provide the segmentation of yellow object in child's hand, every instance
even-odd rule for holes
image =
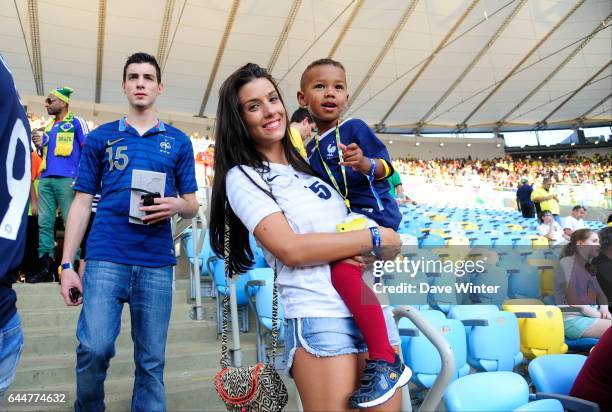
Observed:
[[[336,227],[337,232],[343,232],[354,231],[364,229],[368,227],[366,218],[361,216],[360,217],[356,217],[348,220],[344,222],[337,224]]]

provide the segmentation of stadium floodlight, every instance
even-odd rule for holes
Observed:
[[[574,146],[575,146],[575,144],[577,143],[573,142],[569,145]]]

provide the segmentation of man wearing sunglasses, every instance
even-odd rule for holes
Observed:
[[[65,226],[68,214],[74,196],[73,183],[76,176],[83,146],[88,132],[88,128],[84,120],[69,111],[70,99],[73,89],[66,87],[58,87],[50,92],[45,101],[45,106],[49,115],[54,116],[54,121],[49,123],[44,133],[37,133],[32,136],[34,143],[43,150],[39,188],[39,209],[38,213],[39,233],[39,247],[38,254],[40,262],[40,271],[26,281],[32,283],[56,280],[56,266],[54,262],[55,246],[54,231],[57,207],[60,207]]]

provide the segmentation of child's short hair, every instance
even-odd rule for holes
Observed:
[[[308,65],[302,74],[300,84],[301,89],[305,88],[304,87],[304,82],[306,74],[313,68],[317,66],[330,65],[337,67],[346,72],[344,66],[338,61],[334,60],[330,58],[323,58],[314,61]]]

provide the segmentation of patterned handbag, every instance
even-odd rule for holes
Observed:
[[[220,397],[225,404],[228,411],[237,412],[276,412],[281,411],[288,401],[288,392],[280,376],[275,368],[275,362],[277,338],[279,332],[278,321],[278,291],[276,285],[277,273],[275,264],[274,273],[274,280],[272,330],[272,350],[271,363],[258,363],[252,366],[238,368],[230,366],[230,359],[227,344],[228,335],[229,299],[228,295],[224,296],[221,344],[222,356],[220,361],[222,369],[215,375],[215,387]],[[229,256],[229,231],[228,218],[226,213],[224,240],[224,250],[226,278],[226,283],[233,274],[227,263]]]

